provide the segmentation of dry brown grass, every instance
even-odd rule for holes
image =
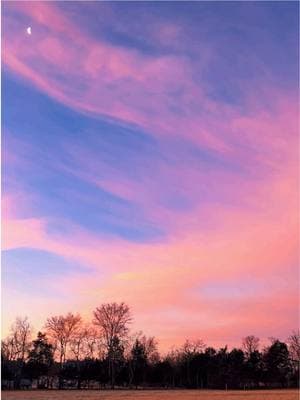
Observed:
[[[131,400],[194,400],[241,400],[245,399],[254,400],[299,400],[299,392],[295,390],[283,390],[261,391],[199,391],[193,390],[189,391],[179,390],[174,391],[162,390],[152,391],[148,390],[142,391],[55,391],[2,391],[2,400],[89,400]]]

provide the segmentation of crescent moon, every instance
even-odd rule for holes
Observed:
[[[31,27],[27,27],[27,31],[26,29],[28,35],[31,35],[32,31],[31,33]]]

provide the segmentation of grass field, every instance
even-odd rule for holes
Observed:
[[[198,391],[194,390],[188,391],[179,390],[173,391],[162,390],[152,391],[149,390],[145,391],[54,391],[3,391],[1,396],[2,400],[90,400],[131,400],[192,400],[240,400],[244,399],[255,400],[298,400],[299,396],[299,392],[295,390],[283,390],[261,391]]]

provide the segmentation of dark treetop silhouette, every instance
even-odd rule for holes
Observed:
[[[202,340],[192,341],[187,340],[181,348],[173,350],[166,355],[160,356],[157,349],[157,340],[153,337],[147,337],[140,332],[134,334],[128,329],[132,319],[129,307],[124,303],[108,303],[96,308],[92,324],[86,324],[78,313],[49,317],[45,325],[45,333],[39,332],[34,340],[31,340],[32,328],[27,318],[18,318],[12,327],[10,335],[2,341],[2,389],[43,388],[75,388],[79,389],[92,388],[136,388],[143,387],[239,389],[244,388],[299,387],[300,336],[298,332],[292,332],[286,343],[274,338],[270,339],[270,345],[260,350],[259,338],[250,335],[242,339],[242,349],[235,348],[229,351],[227,346],[218,350],[206,346]]]

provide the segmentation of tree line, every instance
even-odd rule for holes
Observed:
[[[80,315],[71,313],[48,318],[44,326],[44,332],[38,332],[37,337],[32,338],[33,329],[27,318],[17,318],[11,328],[11,332],[1,343],[2,389],[45,388],[71,389],[102,388],[144,388],[151,387],[180,388],[227,389],[283,387],[299,387],[300,338],[299,331],[292,333],[285,343],[272,337],[268,346],[260,349],[259,338],[250,335],[242,339],[241,347],[229,350],[227,346],[219,349],[206,346],[202,340],[191,341],[187,340],[179,349],[174,349],[164,356],[160,355],[157,348],[157,340],[153,337],[146,337],[142,332],[132,333],[129,329],[132,317],[129,307],[124,303],[108,303],[94,309],[92,323],[85,323]]]

